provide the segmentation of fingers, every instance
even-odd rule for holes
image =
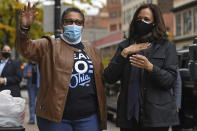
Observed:
[[[26,11],[29,11],[30,9],[30,3],[29,1],[26,7]]]
[[[137,56],[136,58],[134,54],[131,58],[130,56],[130,61],[131,65],[139,68],[144,68],[145,64],[145,60],[143,59],[138,59]]]
[[[31,9],[31,4],[32,3],[28,2],[27,11],[30,11]]]
[[[130,58],[130,62],[135,63],[140,63],[138,64],[143,65],[145,61],[144,59],[139,59],[135,57],[135,56],[134,54],[132,58],[132,55]]]
[[[150,47],[150,43],[141,43],[137,44],[135,43],[136,44],[131,44],[128,48],[129,52],[132,53],[136,53],[140,51],[148,48],[149,45]]]
[[[35,18],[38,14],[38,12],[34,13],[34,14]]]
[[[144,64],[140,62],[136,61],[130,60],[130,64],[135,67],[140,68],[144,69],[142,68],[144,68]]]
[[[32,9],[33,10],[37,7],[35,6],[37,5],[33,4]]]
[[[139,68],[144,69],[144,66],[142,65],[140,65],[136,63],[131,63],[132,66]]]
[[[35,12],[33,16],[35,17],[32,19],[36,20],[35,19],[38,14],[38,12],[36,12],[36,14]]]
[[[149,46],[151,44],[148,42],[144,43],[137,43],[135,44],[140,45]]]
[[[139,68],[145,69],[147,65],[147,58],[144,56],[138,54],[136,55],[132,55],[130,58],[130,63],[131,65],[136,67]]]
[[[26,12],[26,7],[25,5],[23,10],[21,7],[20,14],[20,15],[24,15],[25,10]]]
[[[134,55],[130,57],[130,61],[131,65],[136,67],[139,68],[145,69],[150,72],[153,70],[153,64],[151,63],[150,62],[146,57],[138,54],[136,55]]]
[[[145,49],[149,47],[150,45],[150,43],[146,42],[148,43],[142,43],[137,45],[141,46],[138,48],[142,49]]]
[[[25,4],[24,9],[24,11],[27,11],[27,8]]]
[[[133,55],[129,58],[133,58],[145,61],[148,59],[146,57],[142,55],[136,54],[137,55]]]
[[[24,11],[34,11],[36,7],[36,5],[34,3],[32,7],[31,8],[31,3],[29,1],[28,4],[24,6]]]

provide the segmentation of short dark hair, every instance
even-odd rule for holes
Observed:
[[[77,8],[76,8],[73,7],[69,8],[65,10],[64,11],[62,15],[61,21],[63,24],[64,18],[68,13],[72,12],[76,12],[80,14],[82,18],[84,24],[85,20],[85,17],[81,10]]]
[[[154,26],[152,30],[153,39],[157,40],[161,39],[165,39],[166,33],[166,29],[162,15],[162,14],[158,6],[154,4],[144,4],[140,6],[136,11],[133,17],[133,19],[130,24],[129,31],[129,40],[133,39],[134,37],[135,39],[135,23],[138,18],[137,18],[140,11],[143,9],[149,8],[152,12],[154,19]]]

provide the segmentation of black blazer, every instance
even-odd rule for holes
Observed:
[[[2,73],[0,77],[6,77],[7,79],[7,83],[6,85],[2,84],[0,86],[0,91],[4,90],[6,89],[11,90],[11,95],[15,97],[19,97],[21,96],[20,92],[20,88],[19,85],[22,79],[22,71],[20,67],[22,65],[18,62],[14,61],[10,59],[9,59],[3,69]]]
[[[158,41],[152,42],[152,47],[150,52],[145,55],[154,66],[152,72],[144,71],[142,84],[141,91],[143,95],[143,104],[141,105],[140,116],[140,121],[143,126],[152,127],[165,127],[179,124],[178,118],[178,114],[176,111],[176,105],[175,100],[172,93],[172,88],[174,88],[176,83],[177,73],[177,68],[178,62],[176,53],[176,49],[174,44],[166,40],[161,40],[163,41]],[[137,123],[127,119],[127,98],[129,83],[129,79],[131,71],[130,64],[129,60],[121,56],[121,51],[125,48],[131,44],[126,40],[119,44],[119,47],[107,68],[104,71],[104,80],[109,83],[113,83],[119,80],[121,81],[121,89],[117,105],[117,126],[124,128],[130,128]]]

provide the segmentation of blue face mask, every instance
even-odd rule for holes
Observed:
[[[66,37],[68,41],[72,42],[76,41],[81,37],[82,31],[82,26],[72,25],[66,25],[68,26],[64,26],[64,31],[63,36]]]

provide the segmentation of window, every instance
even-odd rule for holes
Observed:
[[[122,15],[123,17],[123,24],[126,24],[126,12],[124,10]]]
[[[122,4],[125,5],[125,0],[122,0]]]
[[[117,17],[117,13],[116,12],[112,12],[111,14],[110,12],[110,18],[116,18]]]
[[[176,36],[180,36],[181,34],[181,14],[177,14],[176,17]]]
[[[194,32],[197,32],[197,8],[195,9],[194,10]]]
[[[136,1],[134,0],[121,0],[123,1],[123,5],[125,5],[133,1]]]
[[[147,0],[147,3],[152,3],[154,1],[150,0]]]
[[[192,19],[191,15],[192,17],[191,13],[192,15],[191,10],[188,11],[183,13],[184,26],[184,30],[183,31],[184,35],[191,34],[192,32]]]
[[[110,31],[116,31],[117,29],[117,25],[115,24],[111,25],[110,26]]]
[[[128,9],[126,13],[126,23],[130,23],[131,17],[132,13],[131,15],[132,11],[132,9]]]
[[[111,0],[111,4],[115,4],[116,0]]]

